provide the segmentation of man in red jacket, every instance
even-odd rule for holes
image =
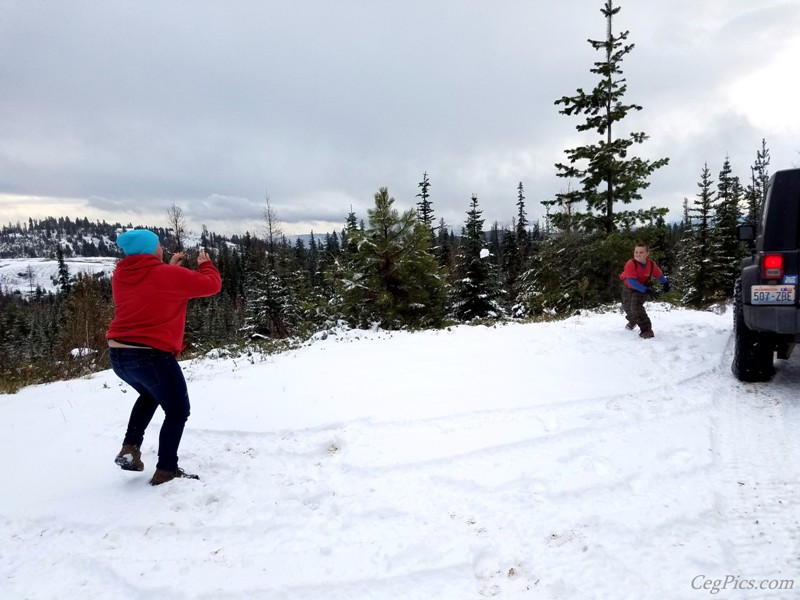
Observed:
[[[177,452],[190,409],[186,382],[176,358],[182,349],[188,300],[192,298],[212,296],[221,290],[220,274],[205,251],[198,254],[198,271],[182,267],[183,253],[174,254],[168,265],[163,263],[163,250],[155,233],[144,229],[126,231],[118,237],[117,243],[127,256],[117,264],[112,277],[112,292],[116,313],[107,333],[111,366],[116,374],[139,393],[132,409],[122,447],[114,462],[125,470],[140,471],[144,469],[140,450],[146,428],[160,405],[165,414],[159,437],[158,463],[150,484],[157,485],[181,477],[200,479],[197,475],[188,474],[179,467]]]
[[[626,329],[632,330],[638,325],[640,329],[639,337],[646,339],[654,338],[651,321],[644,307],[644,303],[647,298],[655,299],[660,294],[650,286],[650,281],[653,277],[662,284],[664,292],[669,292],[669,281],[655,262],[649,258],[649,248],[647,244],[639,242],[634,249],[634,258],[626,262],[623,272],[619,276],[622,281],[622,306],[627,319]]]

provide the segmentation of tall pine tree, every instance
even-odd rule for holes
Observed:
[[[751,168],[751,178],[750,183],[747,187],[746,192],[747,209],[746,222],[752,225],[756,225],[760,222],[762,206],[767,185],[769,178],[769,170],[770,156],[767,148],[765,139],[762,139],[761,148],[757,153],[755,162]]]
[[[527,257],[528,248],[530,241],[530,237],[528,229],[528,222],[525,207],[525,200],[523,184],[520,180],[517,189],[517,221],[516,223],[515,238],[518,248],[519,258],[523,260]]]
[[[431,229],[433,228],[434,214],[432,203],[429,199],[430,197],[429,190],[431,185],[428,176],[427,171],[423,175],[423,180],[417,185],[421,189],[420,193],[415,196],[421,199],[417,204],[418,208],[418,217],[421,223]]]
[[[742,219],[740,207],[743,193],[739,178],[733,175],[730,158],[726,157],[718,177],[715,227],[718,232],[720,254],[719,258],[721,273],[718,292],[725,297],[732,297],[735,281],[738,276],[740,262],[747,252],[746,246],[738,240],[737,228]]]
[[[567,150],[568,164],[560,163],[556,165],[559,177],[580,180],[581,187],[555,196],[558,204],[585,205],[585,211],[572,214],[584,231],[611,233],[621,224],[652,221],[656,216],[666,214],[666,209],[653,208],[646,210],[621,212],[614,210],[617,204],[626,205],[641,198],[640,190],[649,187],[648,177],[657,169],[667,164],[668,158],[650,161],[632,155],[634,144],[642,144],[649,137],[643,132],[632,132],[626,137],[614,137],[614,126],[625,119],[629,112],[643,110],[640,105],[622,103],[627,89],[626,79],[622,78],[621,62],[633,48],[634,44],[625,44],[629,30],[614,36],[611,18],[621,10],[612,6],[612,0],[607,0],[601,11],[607,22],[607,34],[604,40],[588,40],[593,49],[604,52],[603,60],[595,63],[591,71],[601,78],[590,93],[578,88],[576,96],[565,96],[555,102],[565,107],[559,112],[566,115],[581,114],[586,116],[585,122],[577,126],[578,131],[594,131],[602,137],[594,143]],[[557,213],[553,217],[555,226],[560,227],[555,221],[562,216]]]
[[[501,294],[495,268],[484,250],[486,246],[483,229],[482,211],[478,207],[478,197],[473,194],[456,263],[456,274],[451,293],[451,304],[454,317],[461,320],[469,320],[477,318],[495,318],[503,315],[503,311],[498,300]]]

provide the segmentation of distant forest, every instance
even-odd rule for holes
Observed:
[[[694,202],[685,201],[682,222],[668,224],[657,214],[651,222],[607,232],[571,225],[568,207],[543,223],[528,223],[523,184],[516,187],[517,209],[511,227],[485,226],[477,196],[470,197],[463,225],[458,233],[435,221],[428,176],[422,177],[418,205],[401,211],[384,187],[377,192],[365,220],[349,213],[340,231],[291,242],[282,233],[279,219],[267,202],[262,234],[225,237],[203,230],[189,246],[180,208],[168,210],[166,227],[150,229],[159,235],[167,255],[183,248],[192,266],[199,246],[208,249],[223,278],[222,292],[211,298],[190,301],[184,358],[215,350],[238,354],[282,348],[337,326],[412,329],[436,328],[452,324],[567,317],[579,310],[615,306],[620,284],[618,276],[638,240],[650,244],[651,255],[671,279],[672,289],[662,300],[699,309],[731,298],[737,265],[750,250],[737,240],[736,226],[755,219],[767,178],[768,153],[763,147],[748,186],[742,186],[727,157],[715,181],[706,165],[702,169]],[[72,377],[107,367],[105,333],[113,312],[109,278],[70,274],[65,258],[76,256],[122,256],[115,244],[117,234],[133,226],[80,219],[50,218],[0,227],[0,256],[7,258],[50,257],[61,261],[57,293],[38,291],[30,297],[0,289],[0,391],[11,391],[30,383]]]

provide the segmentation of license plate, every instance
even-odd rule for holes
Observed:
[[[751,304],[776,304],[780,305],[787,304],[794,304],[795,300],[795,285],[755,285],[751,287]]]

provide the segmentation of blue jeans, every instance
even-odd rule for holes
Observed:
[[[163,409],[165,416],[160,432],[157,469],[172,471],[178,467],[178,457],[177,453],[185,425],[190,413],[190,406],[187,387],[181,368],[172,354],[155,349],[109,348],[110,362],[114,373],[140,394],[132,409],[126,434],[123,443],[141,447],[146,429],[159,405]]]

